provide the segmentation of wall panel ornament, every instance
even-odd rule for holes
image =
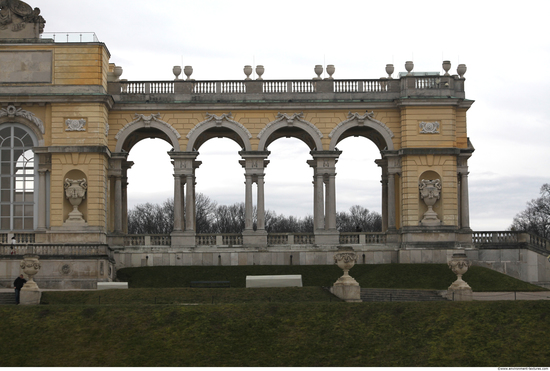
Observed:
[[[76,132],[86,131],[85,127],[86,123],[86,119],[82,118],[84,119],[67,119],[65,123],[67,127],[65,131],[78,131]]]
[[[202,127],[211,123],[215,123],[216,126],[221,127],[224,121],[230,124],[239,127],[240,131],[244,132],[249,139],[253,138],[251,134],[245,126],[238,122],[233,120],[232,112],[225,113],[220,116],[206,112],[206,120],[201,122],[189,131],[187,138],[191,138],[196,130],[200,130]]]
[[[420,125],[420,133],[423,134],[436,134],[440,133],[440,123],[436,121],[434,122],[420,122],[419,127]]]
[[[11,105],[6,108],[0,109],[0,117],[21,117],[31,122],[39,129],[40,133],[45,134],[44,123],[31,112],[16,107]]]

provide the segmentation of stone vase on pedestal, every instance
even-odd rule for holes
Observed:
[[[64,187],[66,197],[73,207],[73,210],[69,213],[68,218],[65,222],[66,225],[83,225],[87,222],[83,219],[83,214],[77,209],[85,198],[87,187],[87,183],[86,179],[75,180],[66,178]]]
[[[469,301],[473,300],[473,293],[471,287],[461,278],[468,270],[471,265],[471,261],[467,259],[466,253],[461,253],[455,253],[452,258],[448,263],[449,268],[457,275],[457,280],[450,285],[447,292],[447,298],[451,300],[458,301]]]
[[[436,212],[433,211],[433,207],[440,197],[440,192],[442,187],[440,179],[430,180],[426,180],[422,179],[419,183],[420,196],[428,208],[428,209],[424,214],[424,216],[420,223],[423,226],[438,226],[442,224],[438,217]]]
[[[39,256],[35,255],[24,255],[24,260],[20,262],[20,267],[24,274],[25,274],[29,277],[27,281],[21,290],[20,297],[20,305],[36,305],[40,304],[41,292],[38,286],[34,280],[34,276],[38,273],[41,267],[39,260]]]
[[[345,272],[334,284],[330,291],[336,296],[347,302],[361,302],[360,293],[360,287],[357,281],[349,275],[349,271],[355,264],[357,260],[357,256],[353,249],[349,247],[342,248],[339,248],[337,253],[334,256],[334,262]]]

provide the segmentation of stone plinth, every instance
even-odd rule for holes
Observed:
[[[345,273],[336,281],[331,289],[331,293],[343,300],[347,302],[361,302],[360,293],[360,286],[356,280],[348,274],[349,270],[354,266],[357,259],[357,255],[351,247],[340,247],[338,251],[334,256],[334,261]]]
[[[20,293],[20,305],[38,305],[40,304],[41,296],[42,292],[38,289],[25,289],[25,287],[23,287]]]
[[[246,276],[246,288],[272,287],[302,287],[302,275],[277,275],[275,276]]]
[[[351,284],[346,285],[342,284],[343,285],[334,284],[330,290],[332,294],[343,300],[347,302],[361,302],[360,293],[360,287],[357,281],[355,285]]]

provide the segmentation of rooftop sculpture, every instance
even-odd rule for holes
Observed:
[[[18,0],[0,0],[0,38],[5,39],[27,39],[38,38],[44,29],[44,25],[46,22],[40,14],[40,8],[33,8],[25,2]]]

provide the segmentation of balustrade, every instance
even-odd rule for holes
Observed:
[[[31,245],[19,244],[13,245],[9,244],[0,245],[0,255],[21,255],[30,254],[42,256],[94,256],[109,255],[108,246],[106,245],[94,245],[50,244],[35,244]]]

